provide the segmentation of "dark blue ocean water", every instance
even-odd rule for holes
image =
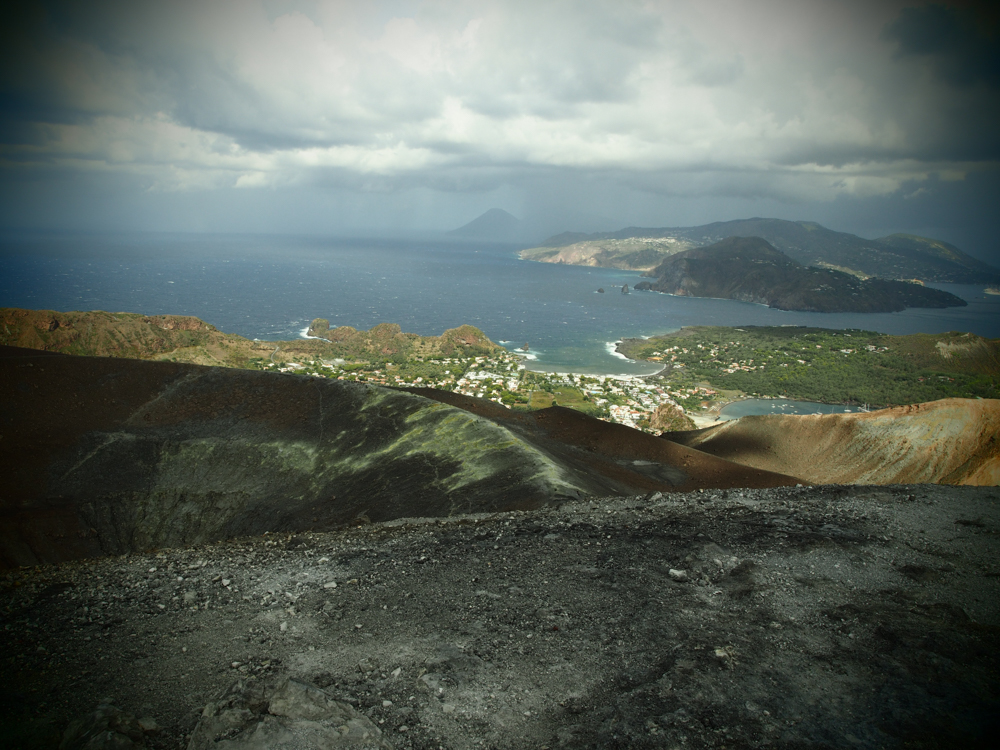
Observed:
[[[518,260],[514,246],[464,244],[423,240],[403,241],[354,240],[291,237],[212,235],[135,235],[127,236],[73,236],[8,238],[0,241],[0,306],[60,310],[98,310],[195,315],[228,332],[259,339],[286,339],[299,336],[312,318],[327,317],[332,324],[366,329],[380,322],[396,322],[406,331],[429,336],[468,322],[513,348],[528,343],[537,369],[601,373],[647,373],[653,370],[647,363],[631,363],[612,353],[614,342],[624,337],[648,336],[690,325],[799,325],[864,329],[897,334],[959,330],[994,338],[1000,337],[1000,297],[985,295],[982,286],[937,285],[969,301],[969,307],[867,315],[782,312],[757,305],[724,300],[679,298],[653,293],[620,294],[620,286],[642,280],[635,272],[535,263]]]
[[[857,413],[867,410],[862,407],[839,404],[827,404],[805,401],[798,401],[786,399],[747,399],[727,404],[720,412],[719,420],[725,421],[751,415],[782,414],[791,415]]]

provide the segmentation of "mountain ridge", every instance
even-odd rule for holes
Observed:
[[[681,296],[722,298],[762,304],[778,309],[817,312],[895,312],[911,307],[941,308],[968,305],[965,301],[947,292],[905,282],[873,278],[861,279],[839,270],[803,266],[760,237],[730,237],[709,246],[690,249],[670,256],[646,275],[656,278],[655,282],[639,282],[634,289],[659,291]]]
[[[0,494],[0,569],[168,546],[210,542],[242,535],[339,527],[363,516],[369,523],[403,517],[443,517],[462,512],[488,512],[552,506],[569,498],[693,491],[712,488],[794,486],[800,479],[723,461],[645,433],[556,406],[533,412],[516,412],[484,399],[427,388],[395,388],[331,379],[164,361],[68,355],[0,345],[0,391],[12,395],[0,404],[5,449],[0,455],[4,489]]]
[[[991,486],[1000,484],[1000,449],[993,437],[1000,429],[1000,399],[948,399],[890,408],[867,413],[806,415],[764,415],[743,417],[703,429],[663,434],[663,438],[748,467],[774,471],[778,465],[781,471],[816,484],[915,484],[931,482]]]
[[[332,358],[345,356],[387,358],[408,356],[415,352],[451,356],[456,353],[481,354],[502,349],[475,327],[466,325],[444,331],[440,336],[423,336],[403,332],[398,324],[382,323],[366,331],[346,326],[331,328],[327,319],[313,319],[309,331],[311,338],[286,341],[259,341],[224,332],[196,317],[177,315],[147,315],[123,312],[30,310],[18,308],[0,308],[0,344],[76,355],[144,359],[167,359],[195,364],[245,367],[250,360],[263,358],[280,361],[293,354]]]
[[[1000,270],[943,241],[906,234],[895,234],[873,240],[829,229],[815,222],[755,218],[713,223],[691,227],[666,227],[656,228],[628,227],[612,232],[587,234],[566,232],[549,238],[536,247],[521,252],[523,259],[648,271],[657,264],[650,261],[648,250],[659,250],[663,257],[696,247],[709,245],[731,236],[759,236],[804,266],[822,265],[858,275],[904,280],[909,279],[948,283],[1000,283]],[[646,249],[645,257],[634,255]],[[578,259],[569,258],[575,253]]]

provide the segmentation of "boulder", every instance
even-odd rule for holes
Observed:
[[[327,319],[318,318],[313,319],[307,332],[307,335],[322,338],[327,338],[330,330],[330,325]]]
[[[74,721],[67,727],[58,750],[130,750],[148,747],[145,735],[155,733],[159,729],[155,721],[147,718],[139,719],[110,704],[110,700],[105,700],[90,714]]]
[[[238,681],[221,694],[218,700],[207,704],[189,743],[188,750],[270,750],[274,748],[294,748],[298,750],[330,750],[336,748],[389,748],[377,726],[347,703],[337,700],[323,689],[295,677],[286,677],[271,691],[255,682]]]

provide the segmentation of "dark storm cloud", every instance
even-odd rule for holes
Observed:
[[[172,226],[189,215],[227,230],[268,219],[277,231],[316,223],[298,210],[264,211],[263,205],[308,205],[324,216],[376,226],[390,210],[411,217],[417,229],[461,223],[497,202],[544,227],[601,216],[613,223],[679,224],[694,216],[764,207],[768,211],[880,200],[884,209],[908,216],[903,197],[926,189],[939,197],[975,176],[979,185],[995,180],[1000,153],[996,37],[971,12],[942,6],[801,0],[527,2],[522,0],[445,1],[232,0],[114,1],[25,4],[4,28],[0,80],[0,187],[7,198],[0,219],[6,224],[53,212],[99,219],[98,194],[113,225],[125,212],[133,225]],[[47,192],[60,198],[53,207],[35,205]],[[350,210],[324,210],[329,200]]]
[[[967,87],[981,83],[995,89],[1000,87],[1000,38],[997,34],[997,24],[972,8],[961,9],[939,5],[925,7],[903,8],[898,19],[885,28],[885,37],[897,43],[899,57],[922,57],[931,61],[937,74],[950,83],[958,86]]]

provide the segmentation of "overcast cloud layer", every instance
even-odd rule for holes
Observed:
[[[453,228],[495,204],[521,216],[534,231],[613,229],[629,224],[674,225],[759,215],[820,220],[834,228],[870,234],[893,231],[935,232],[988,259],[996,248],[1000,101],[1000,62],[996,18],[975,7],[796,0],[710,2],[406,2],[330,2],[306,0],[129,2],[31,4],[4,27],[0,122],[0,222],[7,226],[235,231],[393,231]]]

